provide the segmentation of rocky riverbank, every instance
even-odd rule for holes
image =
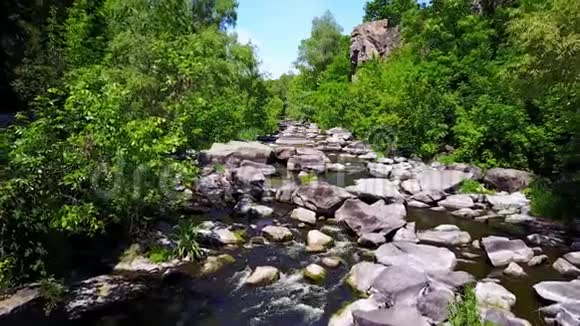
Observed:
[[[298,301],[284,302],[289,306],[311,307],[302,324],[357,325],[438,325],[446,321],[448,306],[468,284],[474,284],[483,319],[499,325],[531,325],[511,312],[519,299],[509,288],[549,268],[555,272],[533,285],[536,296],[550,304],[540,309],[547,324],[580,325],[580,274],[580,243],[560,225],[530,215],[530,204],[523,191],[533,177],[526,172],[508,169],[493,169],[485,173],[477,167],[464,164],[445,165],[435,162],[428,164],[413,158],[381,156],[363,142],[355,140],[349,131],[339,128],[323,130],[312,124],[283,123],[279,134],[264,138],[264,142],[235,142],[216,144],[198,155],[202,170],[200,179],[192,189],[179,189],[190,198],[187,209],[199,221],[200,239],[207,256],[200,264],[178,260],[157,264],[139,253],[126,257],[115,266],[111,275],[103,275],[72,285],[61,308],[66,319],[77,319],[115,304],[148,295],[153,285],[173,275],[201,278],[206,283],[228,281],[211,277],[232,266],[237,292],[247,288],[265,292],[255,307],[261,307],[281,289],[303,290],[316,297],[312,306],[285,292],[286,296]],[[0,303],[0,318],[12,318],[39,299],[38,289],[26,287]],[[171,226],[160,224],[157,229],[140,242],[142,247],[172,247]],[[338,286],[352,289],[350,303],[341,309],[324,305],[325,295]],[[477,180],[496,192],[485,195],[459,192],[464,180]],[[412,216],[418,212],[429,212],[453,218],[437,224],[432,216],[427,229]],[[469,264],[492,270],[486,275],[472,275]],[[485,233],[474,232],[478,224],[493,231]],[[504,231],[496,233],[489,225],[501,225]],[[253,307],[261,313],[258,317],[268,321],[262,309]],[[275,304],[269,313],[279,314]],[[470,229],[461,229],[465,220]],[[253,255],[265,255],[266,260]]]

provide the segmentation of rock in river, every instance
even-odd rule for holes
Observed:
[[[246,284],[253,285],[267,285],[272,283],[276,281],[279,277],[279,272],[277,268],[270,266],[258,266],[245,281]]]
[[[303,274],[304,278],[313,282],[317,283],[321,283],[325,280],[327,273],[325,269],[321,266],[316,264],[310,264],[304,269]]]
[[[534,285],[533,287],[537,294],[544,299],[550,301],[560,303],[572,303],[580,305],[580,280],[574,280],[569,282],[559,281],[545,281]]]
[[[512,192],[519,191],[525,188],[531,183],[532,177],[530,173],[521,170],[498,168],[494,168],[487,172],[484,178],[485,183],[492,186],[496,189],[503,191]]]
[[[466,244],[471,242],[471,237],[469,233],[460,230],[457,226],[453,225],[441,225],[433,229],[421,232],[420,231],[417,235],[420,241],[424,242],[428,242],[437,244],[448,245],[461,245]]]
[[[516,277],[523,277],[527,275],[523,268],[516,263],[515,262],[511,262],[508,266],[503,272],[504,274]]]
[[[387,266],[401,266],[410,267],[420,271],[432,272],[443,271],[452,271],[456,265],[457,261],[455,254],[448,249],[426,245],[410,243],[411,242],[396,242],[384,244],[375,251],[375,254],[378,262]]]
[[[380,273],[386,269],[386,267],[382,265],[369,262],[361,262],[354,265],[351,269],[347,277],[346,281],[348,285],[356,291],[363,294],[367,293],[376,278]]]
[[[367,200],[375,201],[381,199],[385,200],[388,203],[404,203],[404,198],[397,189],[397,187],[387,179],[377,178],[370,178],[368,179],[361,179],[355,180],[355,185],[346,187],[346,190],[356,195],[360,198]]]
[[[357,199],[347,199],[340,209],[335,214],[337,221],[344,223],[359,236],[366,233],[381,232],[379,233],[388,234],[397,230],[405,225],[406,210],[404,205],[400,204],[393,204],[387,205],[381,200],[369,205]]]
[[[445,199],[439,202],[439,206],[444,207],[447,209],[452,210],[456,210],[464,208],[471,208],[475,206],[475,205],[471,197],[468,195],[460,194],[462,195],[453,195],[449,196]]]
[[[552,265],[554,269],[555,269],[561,274],[565,276],[574,277],[580,276],[580,269],[579,269],[566,260],[562,258],[558,258]]]
[[[572,252],[568,253],[563,256],[566,260],[575,265],[580,266],[580,251],[578,252]]]
[[[316,225],[316,213],[310,210],[302,208],[297,208],[292,211],[290,218],[312,225]]]
[[[493,236],[491,236],[481,239],[481,243],[489,258],[492,264],[497,267],[507,265],[511,262],[526,263],[531,260],[534,255],[533,250],[526,245],[521,239],[511,240],[509,238]]]
[[[292,196],[293,201],[296,205],[301,206],[321,214],[333,214],[340,206],[344,201],[351,198],[355,198],[356,197],[344,189],[324,182],[314,182],[302,185],[296,189]]]
[[[434,190],[439,191],[450,192],[458,188],[463,181],[472,177],[472,173],[467,173],[455,170],[426,170],[421,173],[417,178],[422,190]]]
[[[479,305],[486,307],[498,307],[505,310],[509,311],[516,301],[516,296],[512,293],[507,290],[502,286],[498,284],[490,282],[490,283],[479,282],[475,288],[475,292]]]
[[[353,312],[353,317],[355,325],[360,326],[404,326],[408,325],[419,326],[429,326],[427,319],[421,315],[417,308],[411,305],[399,305],[387,309],[383,309],[368,311],[362,311],[358,310]]]
[[[226,144],[220,143],[214,143],[209,150],[201,151],[199,154],[199,160],[201,164],[218,163],[224,164],[229,163],[236,163],[245,160],[266,164],[273,161],[274,157],[273,150],[270,146],[255,142],[250,142],[232,141]]]
[[[294,236],[293,235],[292,233],[288,228],[280,226],[267,226],[262,229],[262,231],[263,235],[267,238],[273,241],[279,242],[283,242],[287,241],[292,240]]]
[[[307,251],[312,252],[319,252],[324,251],[333,244],[333,238],[317,230],[310,230],[307,235]]]

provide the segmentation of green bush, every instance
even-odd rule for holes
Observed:
[[[451,326],[483,326],[481,319],[476,296],[475,291],[473,287],[466,287],[462,297],[449,304],[449,314],[448,321]]]
[[[461,184],[460,189],[460,193],[469,194],[473,193],[478,194],[482,194],[486,195],[495,193],[494,192],[494,191],[487,189],[486,189],[484,185],[475,180],[469,179],[465,179]]]
[[[192,259],[198,259],[202,257],[203,253],[197,242],[198,238],[198,230],[196,226],[191,221],[187,220],[182,220],[176,227],[175,242],[176,240],[177,245],[173,253],[176,258],[180,259],[184,259],[188,257]]]
[[[161,263],[169,261],[172,259],[174,254],[173,251],[165,247],[154,247],[149,251],[148,258],[154,263]]]
[[[59,281],[51,277],[42,279],[40,283],[39,293],[44,302],[44,311],[47,316],[63,301],[66,291],[64,286],[61,281]]]
[[[532,215],[549,218],[563,220],[572,220],[579,217],[580,208],[580,204],[577,199],[580,194],[580,182],[572,180],[555,185],[541,179],[533,182],[531,186],[525,190],[531,201],[531,211]]]

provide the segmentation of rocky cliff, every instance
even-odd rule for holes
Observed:
[[[385,19],[366,23],[356,26],[351,34],[350,56],[353,68],[364,62],[376,57],[381,58],[388,56],[392,51],[400,46],[401,40],[400,32],[398,27],[388,27],[388,21]]]

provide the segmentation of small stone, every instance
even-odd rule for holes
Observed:
[[[523,269],[523,268],[518,265],[517,263],[513,262],[511,262],[508,266],[503,272],[504,274],[516,277],[523,277],[527,275]]]
[[[245,281],[246,284],[253,285],[267,285],[275,282],[279,277],[279,272],[277,268],[270,266],[260,266],[255,269],[252,273]]]
[[[428,208],[431,206],[427,204],[419,201],[414,200],[410,200],[407,204],[408,207],[419,208]]]
[[[321,262],[322,264],[323,265],[328,268],[336,268],[341,264],[341,260],[337,257],[324,257]]]
[[[541,255],[533,257],[528,263],[528,266],[532,267],[535,266],[540,265],[544,263],[549,261],[549,257],[546,255]]]
[[[262,232],[264,236],[272,241],[281,242],[292,240],[293,238],[294,237],[292,233],[288,228],[280,226],[267,226],[262,229]]]
[[[305,223],[312,225],[316,225],[316,213],[310,210],[303,208],[297,208],[292,211],[292,212],[290,217],[299,221]]]
[[[227,265],[235,262],[235,258],[227,254],[223,254],[218,256],[209,256],[205,261],[200,270],[200,274],[205,275],[211,274],[215,273],[220,270]]]
[[[316,283],[322,283],[325,279],[327,274],[325,269],[321,266],[316,264],[310,264],[304,269],[303,274],[305,279],[312,281]]]
[[[317,230],[310,230],[307,235],[307,245],[306,249],[310,252],[320,252],[324,251],[333,244],[333,238]]]
[[[477,249],[481,249],[480,242],[479,240],[475,240],[472,242],[472,246]]]
[[[563,275],[566,276],[575,277],[580,276],[580,269],[579,269],[566,260],[562,258],[558,258],[552,265],[554,269],[555,269]]]

